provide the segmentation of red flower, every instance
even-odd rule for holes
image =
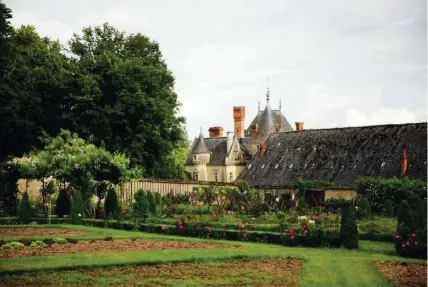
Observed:
[[[174,214],[172,213],[171,212],[170,217],[174,217]]]
[[[126,210],[122,209],[121,212],[122,217],[123,216],[126,215]]]
[[[211,214],[211,217],[210,215],[211,219],[215,220],[216,219],[216,215],[215,214]]]
[[[295,238],[292,234],[290,237],[291,241],[292,240]]]
[[[304,234],[307,235],[308,231],[309,230],[304,230]]]
[[[253,226],[253,230],[257,230],[257,226]]]
[[[240,224],[239,222],[238,227],[243,228],[244,226],[241,222]]]
[[[406,242],[406,244],[408,247],[410,243],[408,242]]]
[[[184,222],[184,224],[188,224],[188,220],[184,220],[183,224]]]
[[[407,246],[403,243],[402,245],[401,243],[401,247],[405,248],[403,247]]]
[[[179,225],[178,228],[181,229],[184,227],[181,225]]]
[[[416,233],[412,233],[412,237],[416,237]]]
[[[418,242],[414,242],[415,245],[418,245]]]
[[[276,227],[279,228],[281,226],[278,222],[278,224],[276,224]]]
[[[397,241],[400,237],[397,233],[395,237],[397,239]]]
[[[305,229],[307,229],[307,226],[305,225],[302,227]]]
[[[293,231],[295,230],[291,229],[288,231],[292,234],[295,232]]]
[[[164,223],[161,228],[163,229],[161,230],[166,230],[167,228],[167,227]]]
[[[244,238],[248,236],[248,233],[245,233],[242,235]]]

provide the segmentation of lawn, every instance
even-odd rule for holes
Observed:
[[[165,286],[205,286],[214,285],[234,286],[238,284],[252,286],[395,286],[381,275],[376,267],[376,262],[385,261],[404,261],[394,255],[394,249],[391,243],[360,241],[360,250],[290,247],[253,243],[211,240],[152,234],[138,232],[70,225],[52,225],[42,227],[71,230],[77,233],[66,237],[82,240],[97,240],[112,236],[113,242],[123,239],[130,239],[152,241],[178,241],[190,244],[222,244],[225,248],[201,248],[197,245],[184,248],[97,252],[79,252],[57,256],[40,256],[7,258],[1,260],[0,271],[4,276],[0,280],[0,285],[7,286],[14,284],[20,286],[37,283],[44,285],[63,283],[64,287],[68,284],[106,286],[118,284],[124,286],[138,283],[145,286],[157,286],[161,283]],[[269,259],[281,259],[282,261],[273,260],[236,262],[239,259]],[[26,239],[40,239],[48,237],[39,235],[26,237]],[[426,261],[405,259],[405,261],[426,264]],[[3,240],[11,241],[12,237],[5,237],[0,234]],[[15,236],[13,240],[23,239]],[[1,226],[1,228],[10,228],[10,226]],[[215,279],[212,274],[219,274]],[[241,248],[230,248],[239,245]]]

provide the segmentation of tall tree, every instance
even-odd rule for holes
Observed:
[[[174,88],[174,78],[164,61],[158,44],[142,34],[134,34],[128,35],[107,24],[101,26],[84,28],[81,35],[75,34],[69,42],[71,55],[76,59],[74,63],[76,69],[71,108],[66,116],[69,128],[83,137],[98,145],[103,143],[109,151],[122,151],[131,159],[131,164],[144,166],[147,176],[156,175],[156,166],[168,161],[168,155],[174,150],[179,147],[184,138],[184,118],[177,116],[179,104]]]
[[[54,135],[60,130],[62,114],[66,106],[66,98],[69,94],[67,80],[71,78],[67,66],[67,58],[62,54],[60,44],[47,38],[41,38],[32,26],[23,26],[18,29],[8,28],[6,40],[2,39],[1,44],[9,48],[7,52],[7,58],[1,55],[0,88],[0,160],[4,160],[8,156],[19,156],[35,147],[41,147],[40,136],[44,133]],[[5,52],[1,47],[1,54]]]

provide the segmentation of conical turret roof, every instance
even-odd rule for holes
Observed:
[[[210,150],[208,149],[203,136],[201,132],[196,142],[192,152],[194,154],[210,153]]]
[[[276,127],[275,120],[272,110],[269,105],[270,104],[267,104],[265,109],[262,114],[260,118],[260,123],[259,127],[258,134],[261,138],[267,138],[271,133],[276,131]]]

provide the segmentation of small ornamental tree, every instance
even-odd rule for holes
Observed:
[[[357,215],[359,219],[366,219],[371,217],[371,209],[369,201],[368,201],[367,197],[363,196],[362,195],[359,199],[359,202]]]
[[[141,219],[146,219],[149,212],[149,206],[146,193],[143,189],[138,189],[134,196],[135,201],[133,205],[132,216],[133,214],[134,219],[138,219],[143,218]]]
[[[355,213],[353,206],[350,204],[345,204],[342,209],[342,215],[340,233],[340,237],[341,243],[345,248],[350,249],[357,249],[359,246],[358,239],[359,241],[359,236]]]
[[[70,199],[68,193],[64,190],[60,190],[59,193],[56,203],[56,210],[55,212],[57,216],[61,218],[65,215],[70,215],[70,210],[71,204]]]
[[[79,190],[75,190],[72,200],[71,209],[71,222],[74,224],[80,224],[83,222],[84,214],[84,204],[81,193]]]
[[[107,193],[107,195],[105,201],[104,206],[106,217],[110,217],[111,216],[116,217],[118,216],[120,211],[119,208],[119,204],[117,194],[114,188],[113,187],[109,187]]]
[[[387,217],[393,217],[394,215],[394,208],[393,203],[390,199],[386,200],[384,204],[383,215]]]
[[[147,191],[147,199],[149,207],[149,211],[152,215],[156,215],[156,203],[155,198],[152,192],[151,191]]]
[[[29,197],[27,192],[24,192],[22,196],[22,198],[20,202],[20,207],[19,205],[17,220],[19,224],[26,224],[30,223],[32,214],[32,209],[31,205],[29,201]]]

